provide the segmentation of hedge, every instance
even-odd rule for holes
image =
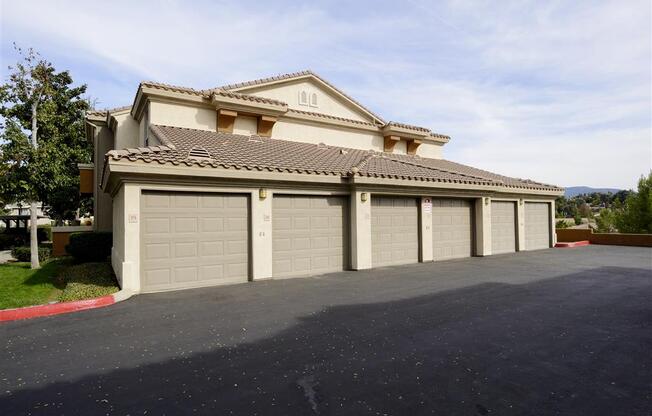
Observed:
[[[22,228],[10,228],[0,232],[0,250],[4,250],[19,246],[25,246],[29,244],[30,238],[29,230]],[[37,239],[39,243],[46,241],[51,241],[51,227],[47,225],[37,227]]]
[[[16,260],[20,262],[31,262],[31,251],[29,246],[25,247],[16,247],[12,248],[11,253]],[[52,252],[51,248],[45,247],[38,247],[38,253],[39,261],[42,262],[50,258]]]
[[[79,262],[98,262],[105,261],[111,253],[112,241],[112,232],[79,232],[70,234],[69,243],[64,249]]]

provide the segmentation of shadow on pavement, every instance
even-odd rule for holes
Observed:
[[[0,413],[7,415],[25,414],[184,414],[188,413],[261,415],[316,414],[424,414],[463,415],[512,414],[635,415],[650,414],[651,354],[652,349],[650,292],[650,276],[639,269],[609,267],[518,285],[489,283],[392,302],[336,306],[299,319],[299,323],[270,338],[159,362],[96,374],[67,382],[57,382],[0,393]]]

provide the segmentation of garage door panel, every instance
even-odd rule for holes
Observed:
[[[248,197],[244,195],[205,193],[144,192],[141,198],[141,214],[142,218],[141,233],[141,247],[142,291],[166,290],[203,285],[220,284],[248,281]]]
[[[525,250],[531,250],[549,248],[550,246],[550,204],[546,203],[530,202],[525,202],[525,216],[524,220],[525,226],[524,234],[525,240]]]
[[[273,202],[273,275],[277,277],[303,276],[327,273],[345,269],[348,264],[348,202],[346,197],[309,196],[305,195],[275,195]]]
[[[492,201],[491,206],[491,214],[492,222],[491,226],[492,246],[492,253],[495,254],[507,253],[516,251],[516,203],[507,201]]]
[[[459,199],[433,199],[432,217],[433,223],[432,231],[433,233],[433,258],[435,261],[448,259],[468,257],[473,254],[472,206],[470,201]]]
[[[418,262],[419,239],[418,234],[418,206],[415,198],[383,196],[372,196],[371,202],[372,232],[372,265],[376,267],[414,263]]]

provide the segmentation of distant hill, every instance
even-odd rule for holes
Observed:
[[[608,193],[608,192],[617,193],[621,189],[613,188],[595,188],[584,186],[576,186],[572,187],[567,187],[565,190],[565,197],[571,197],[582,194],[588,194],[593,192]]]

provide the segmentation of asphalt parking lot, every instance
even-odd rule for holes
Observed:
[[[0,414],[84,414],[174,415],[178,414],[251,415],[327,414],[556,415],[652,415],[652,248],[591,246],[572,249],[556,249],[337,274],[314,278],[279,280],[139,296],[113,306],[66,315],[0,324]]]

